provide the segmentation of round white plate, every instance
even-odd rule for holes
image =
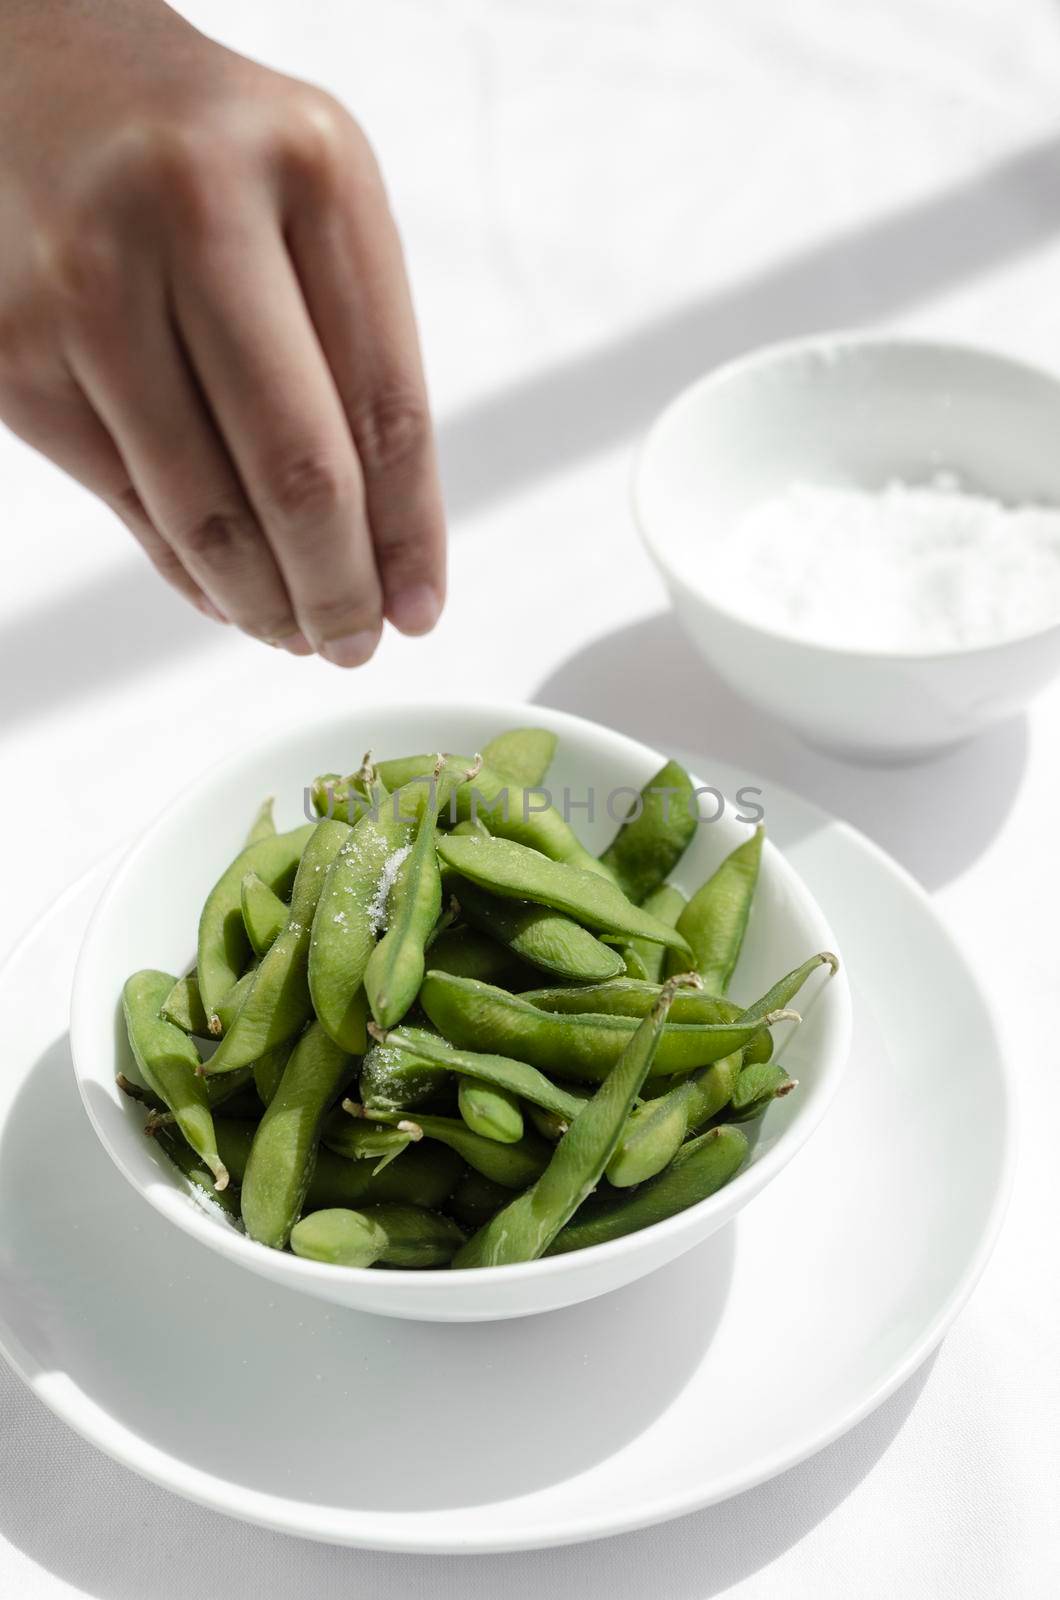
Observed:
[[[386,1320],[299,1296],[239,1271],[170,1226],[122,1180],[88,1125],[75,1088],[64,1027],[70,980],[82,930],[109,869],[104,865],[80,882],[33,932],[0,977],[5,1062],[0,1079],[0,1348],[33,1391],[65,1421],[121,1462],[187,1497],[270,1527],[339,1543],[424,1552],[520,1549],[598,1537],[673,1517],[740,1492],[820,1449],[890,1395],[936,1345],[982,1270],[1002,1214],[1011,1157],[1011,1115],[995,1029],[974,980],[914,882],[861,836],[777,788],[763,785],[768,829],[825,908],[844,950],[855,993],[853,1059],[830,1115],[795,1161],[728,1227],[674,1264],[629,1287],[561,1312],[504,1323],[444,1325]],[[728,793],[748,778],[714,762],[691,763]]]

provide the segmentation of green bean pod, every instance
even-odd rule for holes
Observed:
[[[443,1074],[453,1073],[475,1079],[563,1117],[569,1122],[577,1115],[584,1102],[583,1098],[557,1085],[534,1067],[525,1062],[498,1055],[457,1049],[437,1035],[422,1029],[403,1028],[390,1031],[381,1048],[393,1053],[387,1062],[389,1094],[401,1093],[403,1061],[424,1091],[422,1098],[427,1098],[439,1088]],[[362,1071],[361,1092],[369,1109],[374,1101],[366,1098],[366,1090],[377,1095],[382,1087],[377,1076],[367,1085]],[[386,1109],[399,1109],[412,1103],[404,1097],[396,1104],[385,1105]]]
[[[285,926],[288,914],[288,906],[255,872],[244,874],[241,884],[241,910],[248,938],[255,955],[263,957]]]
[[[735,849],[692,897],[678,919],[677,930],[685,939],[693,954],[693,964],[711,993],[725,995],[740,953],[756,886],[765,831],[760,825],[749,839]],[[675,963],[668,955],[666,968],[673,971]]]
[[[742,1122],[755,1119],[763,1114],[774,1099],[785,1096],[797,1087],[797,1080],[792,1079],[779,1063],[770,1062],[750,1065],[741,1070],[734,1085],[728,1116],[729,1120]]]
[[[460,1119],[418,1113],[414,1120],[425,1136],[448,1146],[471,1167],[492,1180],[509,1188],[521,1189],[532,1183],[548,1163],[548,1147],[534,1135],[527,1134],[516,1144],[503,1144],[474,1132]],[[406,1120],[402,1114],[374,1110],[369,1114],[375,1120],[396,1123]],[[363,1108],[347,1100],[343,1108],[355,1115],[364,1115]]]
[[[649,1014],[658,1000],[662,985],[621,977],[607,983],[576,986],[560,986],[524,991],[520,998],[543,1011],[565,1013],[593,1013],[606,1016],[622,1016],[640,1019]],[[735,1022],[743,1017],[742,1008],[733,1001],[704,992],[688,990],[675,994],[670,1013],[671,1022],[710,1023]]]
[[[253,871],[276,893],[283,897],[291,888],[303,850],[315,831],[315,824],[310,823],[291,831],[262,838],[244,848],[224,872],[208,895],[199,922],[196,976],[207,1018],[213,1016],[222,1000],[242,974],[252,954],[243,921],[241,902],[241,884],[246,873]]]
[[[464,1227],[473,1230],[479,1228],[511,1199],[511,1190],[487,1178],[473,1169],[466,1169],[445,1204],[446,1211]]]
[[[275,1095],[266,1110],[254,1136],[242,1184],[242,1215],[248,1234],[257,1241],[281,1250],[287,1244],[290,1232],[303,1207],[313,1169],[321,1127],[325,1114],[350,1078],[352,1059],[330,1039],[318,1022],[309,1027],[292,1052]]]
[[[268,1107],[275,1095],[294,1045],[294,1040],[289,1040],[260,1056],[251,1069],[256,1092],[262,1106]],[[228,1077],[239,1077],[238,1073],[218,1075],[207,1080],[210,1087],[223,1084]]]
[[[245,847],[255,844],[262,840],[275,836],[277,832],[273,814],[274,802],[273,797],[268,797],[259,807],[246,837]]]
[[[630,1187],[652,1178],[668,1165],[686,1138],[688,1110],[692,1089],[690,1081],[686,1079],[664,1096],[643,1102],[632,1110],[605,1170],[609,1182],[616,1187]]]
[[[597,1184],[615,1150],[659,1045],[676,984],[684,980],[677,979],[665,987],[651,1015],[640,1023],[609,1074],[556,1147],[545,1170],[532,1186],[499,1212],[460,1249],[453,1260],[454,1269],[501,1265],[539,1258]]]
[[[524,1120],[517,1098],[508,1090],[470,1076],[461,1076],[458,1086],[458,1108],[463,1121],[473,1131],[501,1143],[510,1144],[518,1143],[524,1135]]]
[[[172,975],[147,968],[130,976],[123,988],[122,1005],[131,1051],[145,1083],[172,1113],[184,1138],[213,1174],[215,1189],[224,1190],[230,1178],[219,1153],[206,1083],[200,1074],[201,1065],[198,1051],[188,1035],[160,1015],[160,1010],[175,981]]]
[[[169,1127],[160,1127],[156,1134],[157,1145],[178,1170],[212,1201],[217,1203],[233,1220],[238,1220],[240,1212],[238,1192],[230,1186],[220,1191],[216,1190],[213,1175],[198,1155],[187,1143],[177,1130]]]
[[[196,972],[194,970],[176,981],[163,1002],[160,1013],[163,1018],[177,1026],[185,1033],[205,1039],[210,1035],[208,1019],[201,998]]]
[[[382,1258],[387,1246],[387,1236],[381,1224],[364,1212],[333,1208],[320,1210],[302,1218],[291,1230],[290,1241],[292,1252],[301,1257],[338,1266],[365,1268]]]
[[[745,1162],[749,1143],[740,1129],[722,1124],[681,1147],[668,1167],[654,1179],[604,1204],[579,1212],[555,1237],[545,1254],[554,1255],[605,1243],[658,1223],[709,1197],[730,1182]]]
[[[386,930],[370,955],[363,974],[364,987],[375,1023],[384,1030],[397,1024],[413,1004],[425,971],[425,945],[441,911],[441,877],[435,845],[436,793],[429,798],[424,794],[412,844],[398,867],[386,901]]]
[[[555,862],[527,847],[507,839],[478,837],[456,837],[449,835],[438,839],[438,852],[444,862],[473,883],[501,898],[529,901],[561,911],[588,928],[626,937],[639,937],[688,952],[683,936],[632,904],[614,884],[569,863]]]
[[[349,825],[336,821],[320,821],[306,845],[296,876],[286,923],[258,967],[243,1003],[206,1068],[207,1072],[229,1071],[254,1062],[269,1050],[293,1037],[312,1015],[308,968],[313,919],[326,871],[350,833]]]
[[[534,789],[543,783],[555,753],[558,737],[548,730],[536,728],[521,728],[504,731],[482,747],[483,764],[507,780],[524,788]]]
[[[373,1163],[373,1172],[382,1171],[414,1142],[422,1138],[422,1133],[414,1123],[394,1127],[351,1117],[337,1107],[328,1117],[322,1129],[321,1142],[326,1148],[349,1160],[365,1160]]]
[[[830,977],[839,970],[839,960],[832,952],[817,953],[781,979],[759,999],[741,1013],[742,1017],[747,1020],[762,1016],[769,1011],[788,1006],[797,995],[812,972],[822,965],[828,965]]]
[[[664,976],[667,952],[663,946],[635,938],[621,949],[626,963],[627,975],[658,983]],[[664,883],[646,895],[641,904],[643,910],[668,926],[675,927],[687,903],[681,891],[672,884]],[[635,963],[638,970],[632,970]]]
[[[510,989],[525,987],[538,981],[538,975],[534,969],[524,966],[509,949],[476,930],[466,927],[454,928],[450,927],[441,932],[429,945],[429,964],[432,968],[459,976],[476,979]]]
[[[600,858],[613,874],[620,888],[633,903],[640,905],[663,884],[684,853],[696,831],[698,816],[695,788],[687,772],[676,761],[668,761],[641,791],[612,841]]]
[[[459,1048],[509,1056],[560,1077],[583,1082],[602,1082],[639,1026],[636,1018],[614,1015],[549,1013],[505,991],[433,971],[426,974],[419,1001],[440,1034]],[[654,1075],[678,1073],[701,1067],[743,1048],[759,1029],[797,1015],[781,1011],[751,1022],[667,1023],[650,1068]]]
[[[532,966],[581,982],[600,982],[619,975],[624,967],[622,956],[568,916],[539,905],[496,898],[459,876],[450,886],[465,919],[473,926],[511,951],[513,955]]]
[[[446,1267],[465,1240],[465,1233],[455,1220],[436,1211],[407,1204],[381,1203],[366,1206],[362,1214],[381,1229],[385,1237],[385,1246],[378,1260],[381,1266],[397,1269],[425,1269]]]

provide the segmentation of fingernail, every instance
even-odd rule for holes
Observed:
[[[367,662],[375,651],[379,636],[377,632],[365,630],[321,643],[320,652],[325,659],[338,666],[348,668],[356,667]]]
[[[276,641],[280,648],[298,657],[304,657],[314,653],[313,647],[305,636],[299,631],[281,638]]]
[[[395,627],[404,634],[415,635],[429,632],[438,619],[441,608],[440,598],[435,589],[425,583],[397,592],[388,606],[388,615]]]

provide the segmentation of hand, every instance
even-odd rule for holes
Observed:
[[[428,631],[444,597],[444,524],[425,389],[401,249],[375,160],[360,129],[339,105],[321,92],[256,65],[205,38],[158,0],[0,0],[0,418],[111,505],[135,535],[161,573],[201,610],[300,655],[315,650],[342,667],[359,665],[372,655],[385,617],[407,634]]]

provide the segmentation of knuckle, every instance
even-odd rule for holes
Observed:
[[[182,533],[177,543],[191,558],[212,572],[222,576],[244,568],[258,543],[257,530],[243,514],[225,511],[212,511],[194,520]]]
[[[367,473],[384,473],[406,464],[423,455],[430,440],[430,418],[424,399],[410,390],[394,389],[376,395],[356,412],[352,420],[352,426],[360,457]]]
[[[44,245],[49,284],[59,303],[78,318],[92,318],[119,310],[122,302],[124,276],[122,254],[118,241],[107,228],[97,227],[74,227],[69,233]]]
[[[367,150],[367,143],[356,124],[341,103],[325,92],[306,85],[300,85],[294,99],[287,107],[279,132],[281,152],[294,176],[312,185],[336,185],[344,174],[361,168],[360,154],[362,146]]]
[[[327,518],[348,500],[351,486],[349,474],[343,471],[327,452],[311,448],[293,454],[277,462],[269,472],[266,492],[271,506],[285,519],[294,520]]]
[[[223,133],[209,139],[202,128],[159,123],[141,125],[126,130],[123,148],[114,163],[113,183],[120,188],[125,199],[156,209],[161,201],[193,238],[201,231],[212,229],[223,209],[219,176],[229,164],[217,147]]]

